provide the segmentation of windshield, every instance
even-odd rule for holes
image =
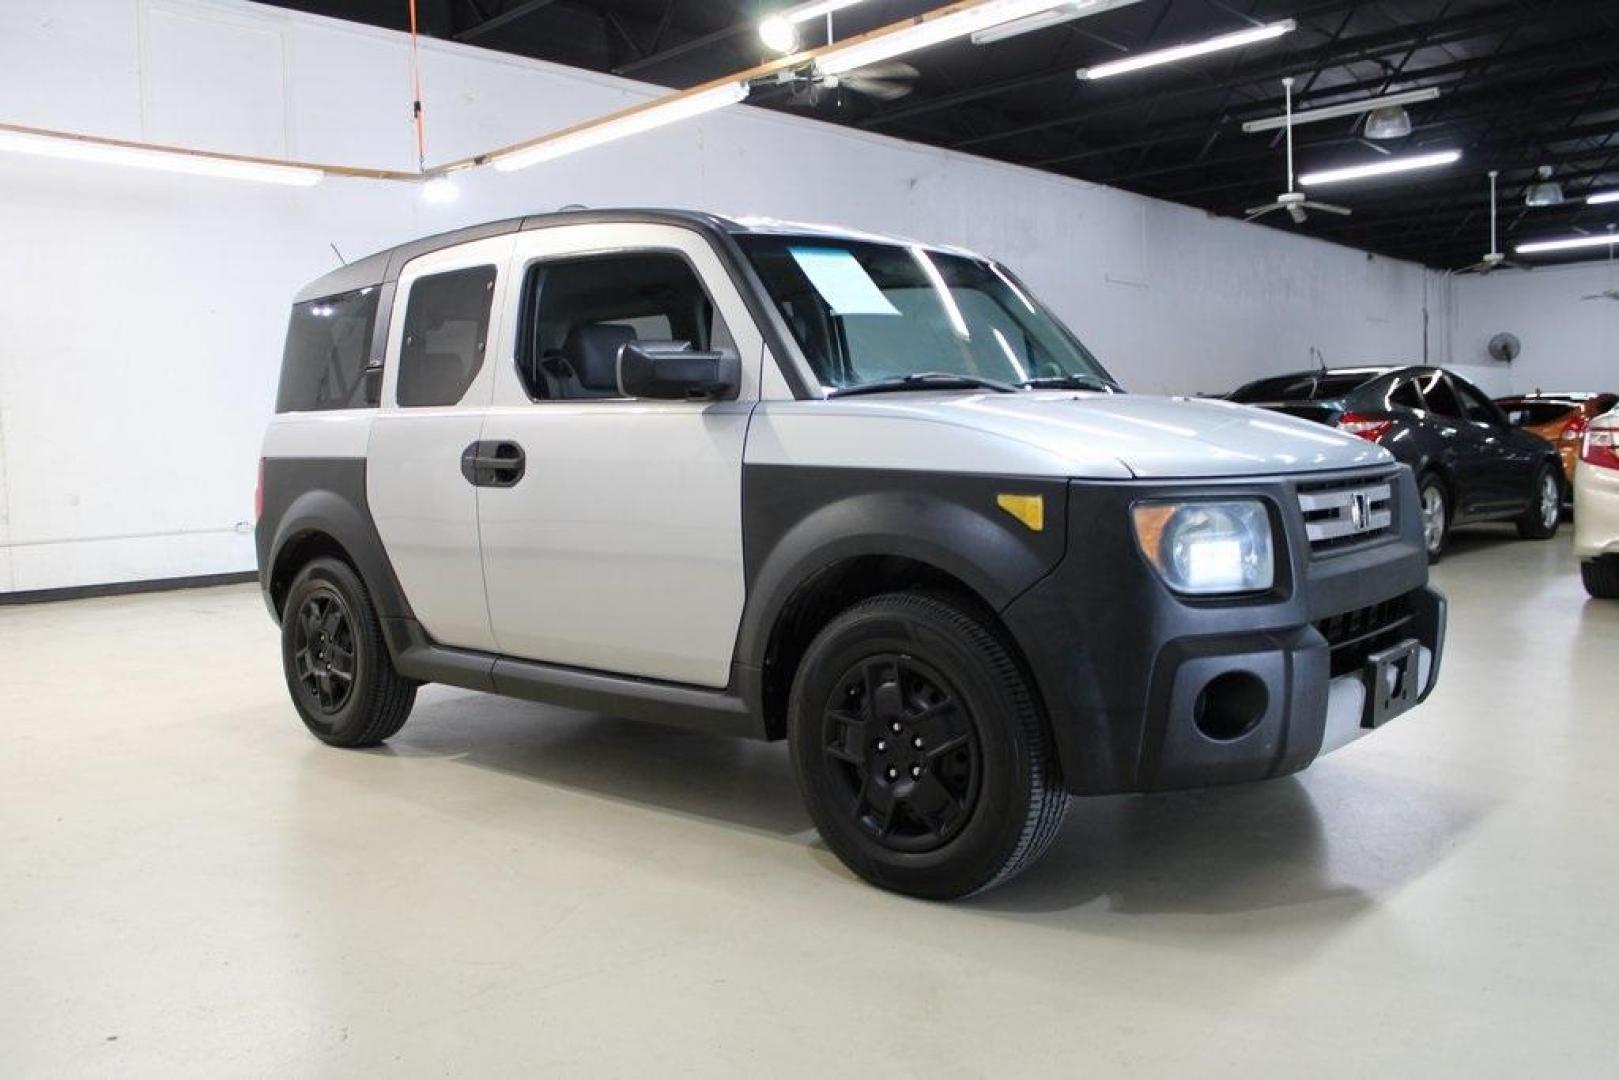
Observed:
[[[1240,403],[1317,401],[1336,399],[1350,394],[1373,377],[1366,374],[1339,375],[1311,373],[1265,379],[1247,385],[1230,395],[1229,400]]]
[[[817,237],[752,234],[737,237],[823,387],[834,390],[913,378],[906,386],[971,388],[973,379],[1016,385],[1070,385],[1117,389],[1111,377],[1078,341],[1001,268],[980,259],[898,244]]]

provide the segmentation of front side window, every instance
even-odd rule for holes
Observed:
[[[1468,419],[1477,423],[1490,424],[1498,424],[1502,420],[1494,405],[1483,393],[1466,381],[1452,376],[1451,380],[1464,408]]]
[[[481,266],[420,277],[411,285],[401,344],[396,399],[400,407],[444,406],[458,403],[481,368],[486,350],[496,269],[492,266]]]
[[[688,342],[695,350],[736,349],[733,338],[690,263],[674,252],[639,252],[537,262],[525,277],[517,364],[519,373],[532,400],[608,399],[621,397],[618,381],[618,355],[623,346],[633,341]]]
[[[1069,384],[1117,388],[1110,376],[1076,338],[997,266],[981,259],[899,244],[807,236],[756,234],[736,237],[823,387],[838,390],[928,373],[1018,385]]]
[[[294,305],[289,323],[276,402],[276,412],[317,411],[376,406],[379,369],[368,370],[367,364],[378,304],[378,289],[374,287]]]

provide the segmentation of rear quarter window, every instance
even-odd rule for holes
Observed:
[[[378,305],[378,288],[371,288],[294,305],[288,327],[276,404],[276,412],[313,411],[371,407],[378,405],[379,371],[366,371]]]

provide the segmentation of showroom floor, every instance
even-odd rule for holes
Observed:
[[[1463,537],[1436,576],[1454,602],[1444,684],[1427,707],[1290,780],[1200,793],[1076,803],[1061,845],[1030,875],[980,900],[945,907],[897,898],[859,884],[817,843],[794,789],[784,748],[693,735],[433,688],[390,749],[363,753],[328,750],[302,732],[283,696],[275,632],[252,586],[0,609],[0,1075],[468,1075],[559,1070],[655,1075],[810,1074],[879,1063],[889,1075],[1139,1074],[1276,1075],[1612,1075],[1619,947],[1619,605],[1586,601],[1563,536],[1551,544],[1519,543],[1491,530]]]

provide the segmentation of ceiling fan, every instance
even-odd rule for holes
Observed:
[[[1609,299],[1619,301],[1619,286],[1610,285],[1610,287],[1600,292],[1582,297],[1583,300]],[[1615,245],[1611,242],[1608,247],[1608,262],[1610,282],[1613,281],[1615,250]],[[1607,228],[1611,241],[1618,226],[1610,224]]]
[[[810,68],[781,72],[777,77],[778,82],[787,85],[791,93],[790,104],[801,107],[815,107],[830,96],[846,91],[883,102],[893,101],[908,95],[914,90],[919,71],[913,65],[897,60],[889,60],[875,63],[853,71],[837,75],[823,75]]]
[[[1295,190],[1293,143],[1293,118],[1291,102],[1291,92],[1295,79],[1289,76],[1283,78],[1285,101],[1284,129],[1286,140],[1287,190],[1273,202],[1247,210],[1245,220],[1251,221],[1278,210],[1285,210],[1296,225],[1307,220],[1307,209],[1346,216],[1352,213],[1348,208],[1310,200],[1304,193]]]
[[[1473,273],[1487,274],[1503,266],[1515,269],[1529,269],[1522,264],[1507,260],[1505,256],[1499,249],[1497,234],[1497,185],[1498,169],[1489,171],[1490,193],[1490,243],[1489,250],[1480,261],[1457,272],[1461,274]]]

